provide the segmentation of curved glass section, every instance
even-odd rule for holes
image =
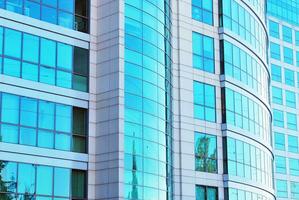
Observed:
[[[247,47],[247,43],[253,50],[253,52],[256,52],[262,59],[266,61],[267,57],[267,33],[261,22],[257,17],[244,3],[240,3],[235,0],[221,0],[220,11],[220,26],[231,31],[234,35],[238,36]],[[261,20],[264,21],[264,19]]]
[[[222,89],[222,94],[224,94],[224,101],[225,99],[223,110],[223,122],[227,124],[244,130],[265,142],[269,146],[271,146],[271,139],[270,135],[271,119],[269,113],[269,111],[261,102],[253,100],[255,99],[250,97],[235,91],[228,88]]]
[[[228,200],[275,200],[275,197],[273,196],[266,195],[255,192],[247,191],[239,189],[234,188],[230,188],[225,191],[225,199]]]
[[[267,21],[266,20],[265,12],[266,8],[266,0],[242,0],[246,3],[257,13],[263,22]]]
[[[0,0],[0,8],[5,9],[12,12],[24,15],[40,20],[67,28],[87,33],[89,32],[89,0]]]
[[[0,119],[0,142],[11,143],[44,148],[83,153],[87,153],[87,110],[85,109],[57,103],[25,97],[15,95],[6,93],[0,93],[0,110],[1,114]]]
[[[252,92],[257,94],[264,99],[269,100],[269,73],[267,69],[254,55],[250,54],[241,48],[237,46],[226,40],[222,40],[220,44],[221,52],[221,73],[231,77],[241,82],[254,91]]]
[[[41,200],[62,199],[60,200],[73,199],[84,200],[87,196],[86,186],[87,182],[87,175],[86,171],[64,168],[40,165],[21,163],[2,161],[0,159],[0,181],[1,185],[0,190],[0,199],[4,200],[17,199],[32,199]]]
[[[55,86],[86,92],[88,91],[89,61],[89,50],[40,37],[0,26],[0,74],[11,76]]]
[[[152,1],[142,0],[125,0],[125,113],[124,162],[125,173],[124,178],[124,199],[144,199],[161,200],[172,199],[172,189],[171,185],[172,181],[171,160],[171,136],[171,72],[170,23],[170,10],[169,1],[159,0]]]

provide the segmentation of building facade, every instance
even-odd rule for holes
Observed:
[[[297,127],[295,78],[296,74],[295,60],[291,53],[296,49],[296,14],[289,15],[279,9],[281,1],[270,0],[267,7],[264,0],[42,0],[0,0],[0,200],[14,199],[59,200],[67,199],[82,200],[86,199],[165,200],[274,200],[277,196],[282,198],[297,199],[299,190],[296,178],[298,156],[295,152]],[[271,132],[275,135],[275,166]],[[286,81],[282,83],[282,63]],[[274,83],[270,90],[271,76]],[[270,30],[270,40],[268,34],[267,25]],[[295,166],[287,172],[288,166]],[[279,55],[284,55],[283,63]],[[282,95],[288,96],[284,102]],[[271,109],[271,96],[274,103]],[[274,126],[272,131],[272,112]],[[269,40],[271,52],[268,52]]]
[[[270,41],[270,62],[272,77],[272,101],[273,123],[273,133],[275,160],[275,180],[277,199],[299,199],[299,169],[298,130],[297,123],[298,109],[298,86],[299,74],[298,70],[299,60],[299,53],[298,49],[299,41],[298,11],[299,5],[297,1],[276,1],[270,0],[268,3],[267,16]]]

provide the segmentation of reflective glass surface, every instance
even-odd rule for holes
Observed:
[[[193,67],[202,70],[212,73],[214,73],[215,69],[214,68],[214,39],[210,37],[209,37],[195,32],[194,31],[192,35],[193,55]]]
[[[4,48],[4,55],[0,56],[0,73],[7,75],[12,76],[56,86],[86,92],[88,91],[89,61],[89,50],[47,39],[10,29],[0,27],[0,49]],[[1,70],[2,66],[3,61],[3,70]]]
[[[16,199],[20,200],[27,199],[51,200],[54,198],[55,200],[70,199],[82,200],[86,199],[86,193],[85,189],[86,183],[86,172],[78,170],[54,167],[48,166],[19,163],[12,162],[0,161],[0,200]]]
[[[215,86],[194,81],[193,83],[194,103],[194,117],[201,120],[205,120],[211,122],[216,122],[216,101],[215,90]]]
[[[224,169],[225,173],[233,176],[237,176],[246,180],[250,180],[264,185],[270,187],[268,188],[273,188],[272,171],[272,163],[273,165],[272,155],[268,152],[262,150],[255,146],[239,140],[227,137],[225,141],[225,148],[226,155],[224,155]]]
[[[287,198],[288,196],[288,190],[287,181],[283,180],[281,180],[277,179],[276,182],[276,193],[277,197],[282,198]]]
[[[168,0],[158,0],[154,1],[142,0],[126,0],[125,3],[125,63],[125,74],[124,78],[125,88],[124,133],[124,166],[125,170],[124,185],[124,199],[146,199],[150,198],[155,200],[172,199],[172,187],[171,154],[171,93],[171,54],[170,39],[171,35],[170,30],[171,23],[170,18],[170,8]]]
[[[226,189],[226,195],[225,200],[273,200],[276,198],[272,197],[272,198],[268,196],[265,196],[261,193],[263,192],[258,193],[250,191],[252,189],[246,190],[242,190],[233,188],[230,188]]]
[[[214,187],[202,186],[197,185],[196,188],[196,200],[217,200],[218,198],[218,189]]]
[[[204,1],[200,0],[192,0],[192,18],[198,21],[211,25],[213,25],[213,0],[208,0]]]
[[[0,141],[4,142],[27,145],[55,149],[78,152],[81,153],[86,153],[87,133],[87,110],[85,109],[36,99],[25,97],[4,93],[0,93],[0,106],[1,114],[0,127],[1,125],[0,134]]]
[[[5,9],[9,11],[28,16],[36,19],[55,24],[82,32],[88,33],[89,21],[89,0],[0,0],[0,8]]]
[[[195,150],[194,148],[195,154],[195,170],[200,171],[212,173],[217,173],[217,141],[216,136],[196,132],[195,135]]]

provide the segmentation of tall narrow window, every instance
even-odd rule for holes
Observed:
[[[218,198],[218,194],[217,194],[218,192],[216,187],[200,186],[196,186],[196,200],[217,200]]]
[[[200,0],[192,0],[192,18],[198,21],[211,25],[213,25],[213,1],[211,0],[204,1]]]

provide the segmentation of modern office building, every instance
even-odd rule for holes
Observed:
[[[299,158],[298,139],[299,135],[298,128],[298,122],[299,76],[299,72],[298,68],[299,64],[299,1],[269,0],[268,3],[267,13],[270,43],[270,62],[272,77],[272,101],[273,123],[273,131],[275,162],[275,180],[277,199],[299,199]]]
[[[297,118],[294,99],[299,91],[295,88],[296,62],[289,52],[295,52],[296,44],[297,3],[292,1],[281,1],[269,0],[268,10],[265,0],[38,0],[0,0],[0,200],[18,199],[55,200],[71,199],[76,200],[138,200],[275,200],[275,196],[298,200],[297,168],[286,166],[297,166],[295,143],[298,152],[298,139],[296,135]],[[272,132],[275,133],[276,168],[273,167],[274,160]],[[268,57],[269,38],[267,28],[268,20],[270,29],[271,66]],[[274,127],[272,131],[272,111],[270,93],[273,97]],[[287,74],[285,82],[281,83],[282,74]],[[273,82],[272,94],[270,90],[271,73]],[[284,102],[281,94],[288,96]],[[287,9],[294,11],[291,16]],[[273,175],[276,169],[275,182]],[[285,174],[278,173],[284,170]]]

